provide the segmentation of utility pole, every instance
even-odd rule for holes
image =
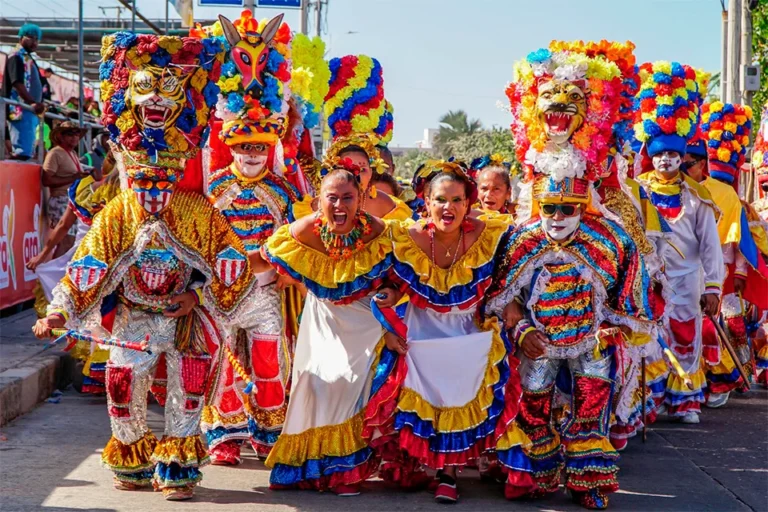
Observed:
[[[734,104],[739,103],[741,99],[740,79],[741,73],[740,67],[741,25],[741,21],[742,15],[741,10],[742,4],[742,0],[729,0],[728,13],[728,80],[729,84],[728,89],[727,101]]]
[[[132,12],[131,27],[131,31],[135,33],[136,13],[136,0],[132,0]]]
[[[253,0],[245,0],[244,5],[245,8],[251,11],[251,12],[255,19],[255,1]]]
[[[722,9],[721,14],[721,41],[722,45],[721,56],[720,95],[720,99],[723,103],[727,101],[728,93],[728,28],[728,10],[725,4],[725,0],[721,0],[721,5]]]
[[[84,0],[79,0],[78,5],[78,67],[79,75],[78,79],[79,83],[78,122],[80,128],[83,127],[84,101],[84,38],[83,15],[83,8]],[[78,143],[78,149],[80,146]]]
[[[741,19],[741,43],[740,72],[739,76],[741,80],[740,85],[741,96],[739,98],[739,102],[752,107],[752,100],[753,92],[745,90],[746,80],[746,67],[752,63],[752,31],[751,14],[748,0],[743,0],[740,13]]]
[[[301,0],[300,15],[299,32],[303,34],[307,34],[308,11],[309,7],[309,0]]]
[[[169,31],[169,6],[170,0],[165,0],[165,23],[164,27],[165,35],[168,35]]]
[[[315,34],[317,37],[321,37],[321,31],[322,9],[324,4],[323,0],[316,0],[315,24]]]

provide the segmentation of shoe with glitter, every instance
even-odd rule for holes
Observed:
[[[579,492],[571,491],[573,500],[576,503],[587,509],[594,510],[604,510],[608,508],[609,501],[608,496],[596,489],[591,489],[586,492]]]

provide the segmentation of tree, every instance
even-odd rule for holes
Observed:
[[[430,152],[426,151],[412,150],[402,155],[395,156],[394,159],[396,175],[410,180],[419,166],[430,159],[436,158],[436,156]]]
[[[450,156],[449,143],[461,136],[472,134],[482,129],[482,123],[477,119],[469,119],[467,113],[462,110],[450,111],[439,119],[440,126],[434,142],[438,154],[445,157]]]
[[[475,158],[498,153],[507,161],[514,162],[514,148],[512,136],[510,130],[498,127],[494,127],[490,130],[484,129],[468,134],[462,135],[449,142],[447,145],[450,155],[469,164]]]
[[[760,90],[756,92],[753,98],[753,106],[755,111],[756,117],[759,117],[763,107],[768,103],[768,2],[762,0],[752,10],[752,49],[754,62],[760,66],[761,70],[761,81]]]
[[[704,100],[710,103],[716,101],[720,99],[721,76],[721,72],[716,72],[711,76],[706,93],[704,96]]]

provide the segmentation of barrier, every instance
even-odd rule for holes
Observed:
[[[0,162],[0,210],[2,217],[0,228],[0,309],[15,305],[35,297],[33,291],[37,279],[34,273],[26,269],[26,263],[40,252],[42,238],[42,203],[41,166],[36,163],[17,162],[5,160]]]

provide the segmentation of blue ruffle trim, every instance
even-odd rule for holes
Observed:
[[[262,428],[256,423],[254,419],[249,417],[248,420],[248,431],[252,441],[262,445],[273,446],[277,441],[282,429],[268,430]]]
[[[452,286],[448,293],[442,293],[423,283],[410,265],[400,262],[395,259],[393,263],[393,269],[400,279],[407,283],[412,292],[421,296],[430,304],[443,307],[452,307],[474,302],[477,298],[477,287],[483,281],[491,279],[494,265],[492,260],[478,268],[472,269],[473,275],[471,282],[465,285]]]
[[[620,459],[619,454],[613,455],[602,454],[602,455],[591,454],[587,456],[576,458],[566,455],[566,468],[570,470],[585,471],[594,470],[602,472],[614,470],[618,471],[617,461]]]
[[[206,431],[205,433],[206,441],[210,449],[220,444],[232,440],[243,440],[248,434],[248,430],[246,427],[236,428],[228,428],[219,426],[212,430]]]
[[[503,465],[507,469],[529,473],[533,472],[533,465],[531,460],[520,446],[514,446],[508,450],[496,451],[499,463]]]
[[[738,369],[734,369],[731,373],[727,374],[716,374],[712,372],[707,372],[706,377],[707,382],[720,383],[724,383],[729,384],[737,382],[740,378],[740,374]]]
[[[685,393],[675,392],[667,389],[665,396],[665,404],[673,406],[678,406],[685,403],[692,402],[705,403],[705,396],[703,390],[700,389]]]
[[[270,483],[280,485],[291,486],[305,481],[318,480],[324,476],[350,471],[359,466],[365,463],[372,457],[373,453],[371,449],[367,447],[347,456],[339,457],[324,457],[320,459],[312,459],[305,462],[300,466],[293,466],[282,464],[275,464],[270,474]]]
[[[180,487],[199,482],[202,478],[202,472],[196,467],[183,467],[175,463],[168,465],[159,461],[155,466],[154,480],[161,488],[174,487]]]

